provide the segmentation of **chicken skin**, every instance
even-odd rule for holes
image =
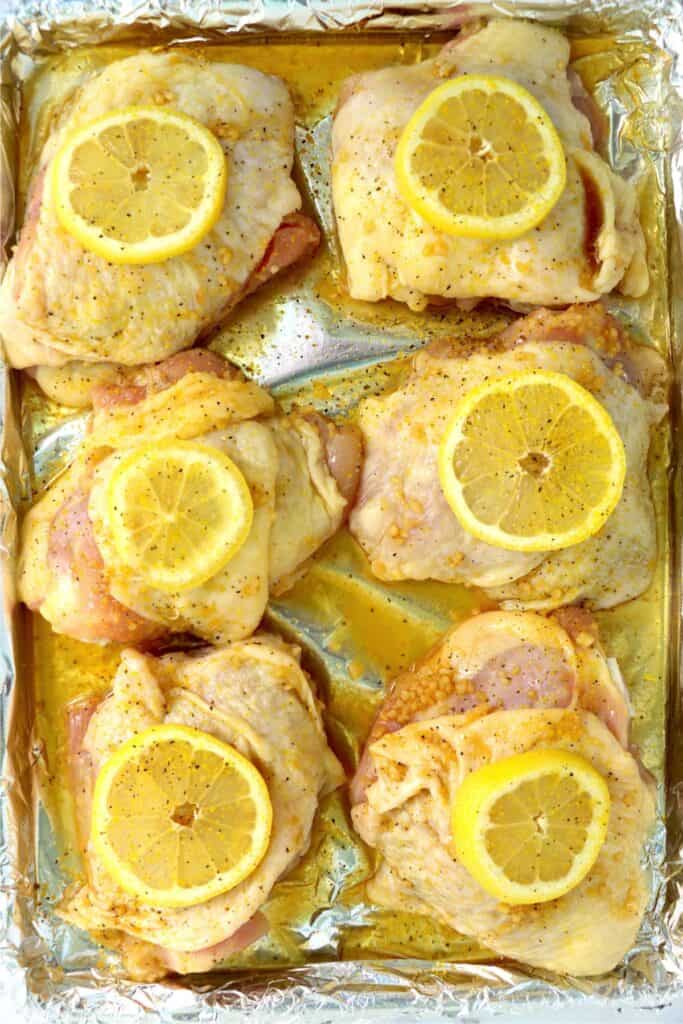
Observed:
[[[453,628],[430,654],[396,679],[379,713],[352,786],[353,822],[361,837],[382,855],[380,867],[368,886],[368,898],[380,906],[429,915],[478,940],[498,954],[542,968],[575,975],[595,975],[612,969],[634,943],[647,902],[646,880],[641,864],[642,846],[654,819],[653,794],[628,746],[628,699],[615,661],[604,656],[591,615],[582,609],[566,609],[549,619],[533,613],[486,612]],[[519,906],[503,904],[483,889],[454,855],[451,843],[451,810],[463,780],[473,771],[518,753],[551,749],[573,751],[589,761],[606,780],[612,801],[607,837],[590,872],[573,890],[550,902]]]
[[[428,579],[477,585],[506,607],[548,609],[581,600],[596,608],[608,608],[639,595],[648,587],[656,560],[656,531],[647,467],[651,431],[666,413],[666,371],[664,361],[653,349],[637,345],[599,303],[560,311],[541,310],[517,321],[495,338],[466,345],[438,342],[416,354],[409,379],[393,393],[362,401],[358,419],[364,436],[365,458],[357,501],[349,525],[371,562],[372,573],[384,580]],[[588,389],[606,409],[623,441],[627,466],[625,483],[619,503],[603,527],[587,540],[556,552],[521,552],[495,547],[467,533],[452,511],[441,488],[437,464],[439,444],[458,400],[484,380],[536,368],[561,372]]]
[[[89,432],[79,456],[29,511],[23,523],[18,589],[21,600],[49,621],[55,631],[86,641],[137,644],[171,632],[191,632],[208,641],[222,643],[246,637],[258,626],[271,591],[286,591],[298,569],[342,523],[355,490],[361,455],[360,439],[354,427],[339,427],[315,413],[281,416],[268,392],[241,377],[233,365],[213,353],[196,350],[178,354],[137,374],[136,383],[96,388]],[[113,543],[106,500],[107,482],[123,452],[167,438],[198,440],[227,454],[241,471],[251,492],[255,512],[247,540],[224,568],[200,585],[175,593],[158,591],[121,562]]]
[[[334,208],[351,297],[374,302],[391,296],[419,311],[435,300],[464,300],[469,304],[490,296],[512,304],[559,305],[590,301],[618,288],[626,295],[641,296],[648,286],[645,244],[638,217],[636,193],[632,185],[613,173],[594,148],[590,122],[584,113],[589,99],[568,71],[570,44],[558,31],[543,25],[505,19],[459,35],[435,57],[412,66],[397,66],[366,72],[349,79],[343,88],[334,122],[332,178]],[[444,80],[467,74],[504,76],[520,84],[536,98],[551,117],[563,144],[567,162],[567,185],[554,208],[536,228],[511,241],[453,236],[433,226],[409,207],[397,188],[393,158],[403,129],[422,102]]]
[[[87,879],[70,887],[59,906],[61,916],[121,953],[127,970],[134,978],[150,981],[170,973],[204,972],[260,938],[268,929],[267,918],[259,911],[279,878],[292,868],[307,850],[319,799],[342,783],[344,773],[326,741],[317,704],[308,679],[298,664],[298,651],[272,636],[258,635],[249,640],[194,654],[174,654],[156,658],[125,649],[109,695],[102,701],[93,700],[70,707],[70,772]],[[230,744],[257,766],[267,785],[273,809],[273,823],[268,852],[252,874],[234,888],[199,905],[170,909],[144,905],[119,889],[99,859],[90,839],[92,790],[103,762],[131,737],[161,723],[189,726]]]
[[[15,367],[58,366],[74,361],[136,365],[160,360],[186,347],[219,322],[245,296],[281,270],[309,255],[318,245],[319,233],[313,221],[297,212],[302,202],[292,178],[294,120],[291,100],[283,81],[247,67],[210,61],[200,55],[178,50],[170,52],[143,53],[120,60],[93,74],[66,101],[63,112],[45,146],[30,189],[24,226],[0,290],[0,330],[9,362]],[[147,265],[116,265],[82,247],[59,223],[46,182],[51,163],[67,134],[115,109],[147,104],[167,105],[202,122],[219,138],[227,160],[228,186],[223,209],[215,226],[188,253]]]

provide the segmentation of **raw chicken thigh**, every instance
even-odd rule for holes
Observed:
[[[49,621],[56,631],[90,642],[139,643],[171,632],[188,631],[218,644],[247,636],[258,626],[271,591],[287,589],[298,569],[342,523],[356,486],[361,456],[360,440],[354,427],[339,427],[315,413],[281,416],[268,392],[241,377],[233,365],[210,352],[197,350],[179,354],[138,374],[137,383],[97,389],[89,431],[81,453],[30,510],[24,522],[18,584],[20,598]],[[168,594],[147,584],[144,577],[123,565],[113,544],[106,494],[108,480],[123,452],[170,438],[198,441],[227,454],[241,471],[251,493],[254,509],[250,531],[242,547],[220,572],[193,588]]]
[[[248,67],[211,61],[196,53],[178,51],[143,53],[120,60],[93,74],[67,99],[61,117],[49,137],[31,185],[23,230],[0,290],[0,332],[10,364],[16,367],[60,366],[71,361],[108,362],[131,366],[160,360],[187,347],[224,317],[245,295],[315,250],[319,240],[318,226],[298,212],[302,201],[291,176],[294,151],[294,119],[291,99],[283,81]],[[115,264],[86,249],[59,224],[47,182],[51,162],[67,135],[115,109],[150,104],[183,112],[209,128],[220,140],[227,162],[228,184],[224,207],[214,227],[189,251],[161,262],[142,265]]]
[[[70,887],[59,906],[59,914],[122,954],[128,971],[135,978],[149,980],[171,973],[204,972],[264,935],[269,923],[260,910],[278,879],[293,867],[307,849],[319,799],[342,783],[344,774],[326,741],[317,704],[308,679],[298,664],[298,652],[272,636],[258,635],[249,640],[190,655],[174,654],[156,658],[125,650],[108,697],[79,703],[70,708],[70,774],[87,879]],[[173,909],[145,905],[120,890],[99,859],[90,839],[93,786],[104,762],[131,737],[162,723],[189,726],[229,744],[257,765],[267,785],[273,809],[273,821],[269,848],[257,868],[238,886],[199,905]],[[140,822],[131,821],[131,829],[143,826],[145,808],[139,808]]]
[[[583,600],[596,608],[608,608],[641,594],[649,585],[656,559],[655,520],[647,471],[651,432],[666,412],[666,372],[664,362],[654,350],[634,343],[616,320],[597,304],[555,312],[542,309],[514,323],[498,337],[463,345],[440,341],[416,354],[409,379],[394,392],[361,402],[359,421],[364,437],[365,457],[358,497],[349,526],[370,560],[373,573],[383,580],[429,579],[478,585],[506,607],[547,609]],[[451,509],[442,490],[438,470],[438,448],[457,401],[483,381],[536,368],[564,373],[592,393],[608,412],[624,444],[627,468],[624,487],[618,504],[603,527],[587,540],[555,552],[515,551],[493,546],[467,533]]]
[[[612,969],[635,942],[647,901],[646,877],[641,866],[642,846],[655,817],[652,791],[628,745],[628,698],[616,663],[602,652],[593,618],[582,609],[565,609],[550,619],[533,613],[495,612],[480,614],[451,629],[431,653],[395,680],[380,710],[352,786],[353,821],[362,838],[383,856],[378,871],[368,886],[368,898],[381,906],[433,916],[504,956],[572,975],[596,975]],[[463,781],[474,771],[517,754],[536,750],[566,750],[582,756],[604,777],[610,790],[611,808],[606,840],[591,870],[575,888],[551,902],[510,906],[486,892],[452,852],[451,811]]]
[[[436,57],[411,66],[395,66],[360,74],[345,82],[334,121],[332,179],[335,213],[351,297],[374,302],[390,296],[420,310],[436,299],[475,301],[491,296],[515,304],[559,305],[590,301],[618,288],[627,295],[640,296],[649,286],[644,244],[634,187],[614,173],[595,151],[589,119],[584,114],[589,98],[568,71],[570,44],[557,30],[538,24],[502,19],[457,36]],[[408,205],[397,187],[394,158],[403,129],[426,97],[442,82],[461,75],[503,76],[525,87],[549,114],[563,145],[567,162],[567,184],[557,203],[537,227],[512,240],[458,237],[432,226]]]

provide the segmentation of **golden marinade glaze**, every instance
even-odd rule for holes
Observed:
[[[210,345],[274,388],[285,406],[312,406],[335,415],[353,417],[357,400],[395,386],[406,373],[408,352],[434,336],[483,337],[512,318],[510,313],[490,308],[469,313],[446,307],[417,314],[389,301],[372,306],[346,299],[329,198],[329,127],[340,84],[349,74],[398,62],[412,63],[434,54],[443,40],[421,41],[420,36],[352,36],[248,40],[201,50],[209,58],[245,63],[285,78],[294,97],[298,121],[296,178],[307,205],[324,230],[325,242],[313,263],[287,273],[240,305]],[[351,773],[388,680],[433,645],[447,626],[492,603],[477,590],[437,583],[384,584],[371,576],[363,554],[345,530],[321,550],[294,588],[271,603],[266,623],[298,641],[326,706],[326,722],[333,747]],[[372,857],[351,830],[346,793],[339,791],[323,801],[309,852],[294,872],[277,885],[264,909],[272,926],[265,939],[228,962],[233,967],[302,963],[314,959],[409,956],[435,960],[468,960],[486,955],[477,944],[426,918],[364,908],[363,882],[373,871]],[[626,112],[621,128],[621,141],[642,157],[641,206],[653,285],[643,300],[610,300],[610,309],[624,312],[667,358],[669,353],[665,199],[654,162],[664,149],[634,92],[635,85],[649,96],[663,54],[643,44],[602,38],[574,40],[575,67],[601,104],[616,92]],[[40,881],[45,893],[53,893],[81,870],[65,768],[66,704],[75,699],[107,690],[117,662],[118,649],[88,646],[52,633],[47,623],[35,615],[28,621],[38,733],[43,745],[43,795],[53,826],[41,825],[41,843],[57,851],[56,862],[47,857]],[[669,646],[670,559],[668,458],[671,432],[666,422],[654,436],[650,469],[658,520],[659,560],[653,584],[644,596],[597,616],[607,653],[619,660],[634,706],[633,735],[648,768],[662,781]],[[62,96],[85,72],[133,52],[131,47],[110,46],[75,51],[49,59],[26,84],[21,139],[21,197]],[[34,453],[34,485],[38,493],[68,457],[73,411],[49,402],[28,379],[22,385],[22,420],[27,448]],[[61,426],[66,442],[51,446],[49,433]]]

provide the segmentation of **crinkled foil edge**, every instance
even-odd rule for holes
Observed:
[[[107,969],[64,972],[55,965],[37,907],[34,840],[37,805],[31,763],[39,753],[32,734],[31,695],[21,681],[30,677],[13,586],[18,514],[29,474],[19,431],[14,379],[5,366],[0,366],[0,752],[0,993],[27,1020],[134,1021],[155,1013],[162,1019],[206,1024],[248,1015],[250,1020],[314,1021],[350,1014],[357,1024],[388,1014],[414,1021],[434,1015],[476,1019],[482,1014],[575,1008],[578,1021],[583,1008],[683,1006],[683,741],[680,678],[681,541],[675,526],[683,517],[683,478],[676,454],[682,450],[680,384],[677,376],[673,398],[674,447],[672,524],[674,589],[671,622],[672,666],[669,692],[666,883],[660,886],[651,918],[656,924],[622,969],[601,979],[564,979],[507,965],[433,964],[408,960],[323,963],[274,972],[213,975],[202,982],[140,985],[115,977]],[[238,33],[451,28],[471,17],[493,14],[523,16],[569,26],[579,17],[583,28],[595,34],[614,31],[655,42],[670,55],[673,141],[667,167],[669,207],[670,328],[674,363],[679,364],[683,329],[683,141],[678,101],[683,101],[683,0],[584,0],[456,4],[435,0],[424,2],[265,0],[213,4],[205,0],[112,0],[100,5],[81,0],[47,0],[38,9],[23,0],[8,0],[0,27],[0,261],[4,262],[13,231],[18,99],[13,71],[19,62],[80,45],[135,39],[140,26],[156,31],[160,40],[213,41]]]

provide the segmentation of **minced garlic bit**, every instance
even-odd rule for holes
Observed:
[[[242,131],[238,125],[223,123],[219,123],[211,127],[213,132],[218,138],[228,141],[236,141],[241,137]]]

